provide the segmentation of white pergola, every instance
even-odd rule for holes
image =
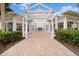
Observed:
[[[54,21],[53,21],[55,18],[55,29],[59,29],[58,28],[57,18],[54,12],[55,11],[41,3],[39,3],[32,6],[33,7],[26,9],[25,7],[24,11],[26,12],[22,19],[22,36],[26,38],[27,40],[28,36],[27,35],[28,31],[28,27],[27,24],[28,26],[28,21],[31,21],[32,19],[32,23],[38,27],[40,26],[41,27],[49,23],[46,21],[49,20],[51,22],[49,24],[51,24],[52,27],[50,27],[50,25],[49,26],[49,30],[50,28],[53,30],[50,31],[51,35],[51,38],[54,39],[54,34],[55,36],[54,31]],[[49,10],[44,10],[41,8],[39,6],[41,6],[48,9]],[[38,9],[34,10],[31,10],[34,8],[36,8],[34,7],[39,7]],[[45,31],[46,33],[46,28]],[[32,26],[31,25],[31,27],[32,27]]]

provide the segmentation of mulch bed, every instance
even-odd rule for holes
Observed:
[[[74,53],[78,56],[79,56],[79,45],[75,46],[70,45],[63,42],[56,40],[59,42],[63,45]]]
[[[0,44],[0,54],[7,50],[22,40],[19,40],[11,43],[5,44]]]

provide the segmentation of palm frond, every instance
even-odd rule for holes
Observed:
[[[10,8],[10,3],[5,3],[5,10],[6,12],[11,11],[12,11]]]

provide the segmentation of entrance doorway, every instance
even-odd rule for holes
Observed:
[[[38,31],[42,31],[42,27],[38,27]]]

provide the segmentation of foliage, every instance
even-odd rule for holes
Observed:
[[[57,30],[56,33],[56,39],[69,44],[71,45],[75,45],[79,43],[79,30],[66,30],[60,29],[62,30]]]
[[[0,42],[3,43],[8,43],[16,41],[22,39],[22,33],[19,31],[15,31],[17,32],[0,32]]]
[[[46,20],[50,23],[51,23],[51,20]]]
[[[12,11],[10,8],[10,3],[5,3],[5,7],[6,13],[8,11]]]

